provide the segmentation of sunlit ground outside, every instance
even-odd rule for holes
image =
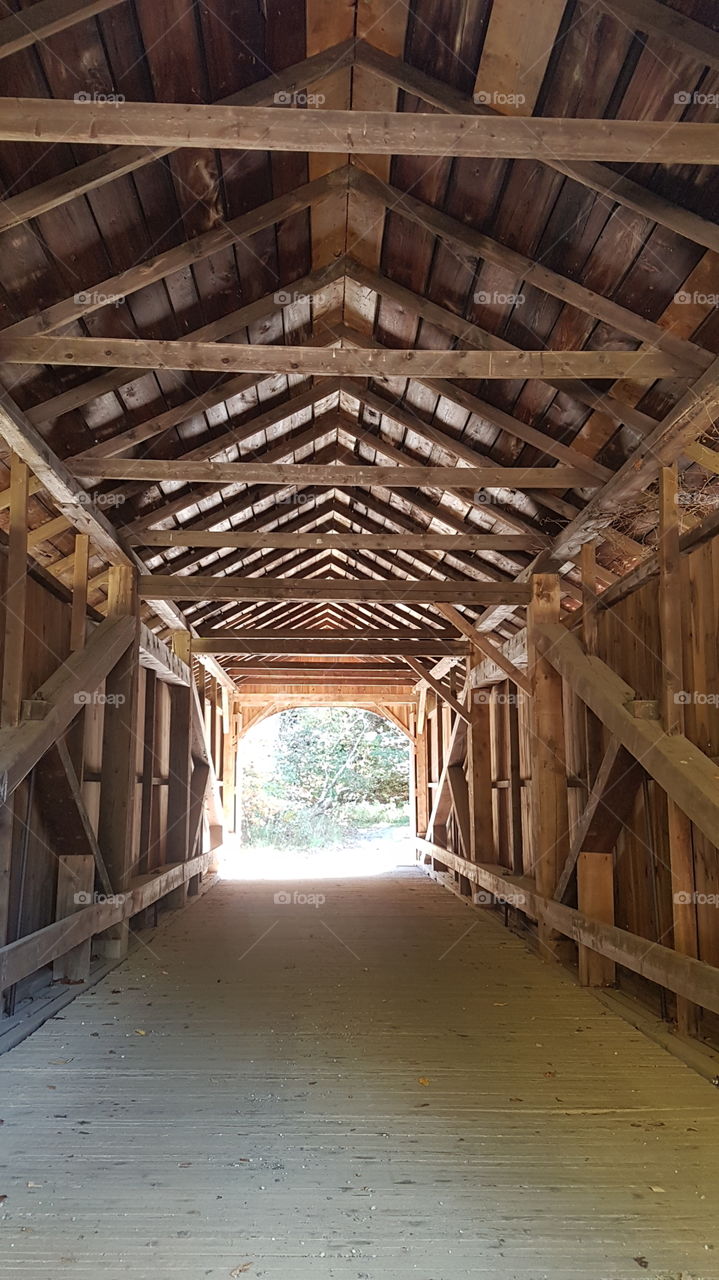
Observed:
[[[395,726],[369,711],[351,708],[309,707],[279,713],[254,726],[240,744],[238,779],[238,833],[224,845],[220,869],[223,878],[237,880],[296,880],[375,876],[415,862],[409,818],[409,741]]]

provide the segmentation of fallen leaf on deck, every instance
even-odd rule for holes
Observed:
[[[426,1087],[430,1085],[430,1080],[426,1077],[418,1077],[418,1083],[422,1086]]]
[[[229,1273],[231,1278],[235,1278],[248,1271],[252,1267],[253,1263],[250,1261],[239,1265]]]

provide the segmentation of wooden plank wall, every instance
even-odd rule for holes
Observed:
[[[534,876],[535,866],[532,831],[532,757],[531,699],[508,680],[474,690],[474,696],[489,702],[493,796],[491,829],[483,830],[480,862],[502,866],[516,875]],[[615,852],[615,923],[623,930],[672,947],[673,894],[683,889],[671,880],[665,792],[648,777],[637,795],[630,822],[620,837]],[[709,757],[719,758],[719,536],[680,556],[680,568],[686,735]],[[597,655],[635,690],[637,699],[655,700],[661,697],[662,673],[660,652],[659,581],[656,577],[609,609],[597,611]],[[719,968],[719,850],[692,824],[694,867],[697,900],[698,958]],[[588,797],[586,707],[565,682],[563,690],[570,830],[574,829]],[[667,1019],[675,1015],[675,997],[670,993],[618,965],[617,984]],[[444,761],[442,737],[446,745],[448,733],[437,732],[441,720],[429,695],[427,725],[430,767],[430,812]],[[443,830],[436,830],[430,839],[454,853],[471,858],[464,850],[452,815]],[[719,1016],[703,1010],[698,1033],[715,1044],[719,1043]],[[435,870],[446,871],[437,855],[430,858]],[[528,919],[517,912],[516,918],[526,928]],[[453,873],[457,888],[462,884],[459,872]],[[608,741],[606,731],[600,730],[605,747]]]
[[[58,856],[43,816],[54,797],[44,795],[43,761],[34,771],[36,780],[26,779],[14,793],[14,824],[10,884],[9,941],[38,931],[55,921],[58,874]],[[169,767],[170,720],[170,686],[141,666],[139,676],[140,691],[135,729],[136,755],[135,801],[132,848],[135,861],[140,851],[140,830],[144,788],[150,788],[149,806],[151,815],[148,859],[141,872],[165,865]],[[32,575],[28,575],[22,694],[27,699],[59,668],[70,653],[71,595],[58,585],[54,590]],[[66,739],[80,780],[83,800],[93,829],[97,835],[100,806],[104,705],[100,696],[82,708]],[[144,774],[145,746],[145,696],[149,680],[155,682],[155,759],[151,770]],[[0,599],[4,599],[7,574],[6,548],[0,546]],[[4,664],[4,605],[0,607],[0,679]],[[18,985],[19,998],[32,982],[32,977]]]

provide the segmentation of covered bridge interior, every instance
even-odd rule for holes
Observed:
[[[719,11],[709,0],[0,0],[0,680],[0,822],[1,1276],[227,1276],[535,1280],[719,1280],[717,1221],[719,1033],[719,202]],[[217,880],[217,852],[236,830],[238,741],[262,716],[304,704],[370,708],[396,725],[410,742],[415,865],[389,877],[336,883],[319,912],[277,906],[269,886]]]

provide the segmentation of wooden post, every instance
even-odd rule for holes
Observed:
[[[86,641],[86,628],[87,594],[90,544],[88,535],[78,533],[75,540],[75,552],[73,568],[71,619],[71,632],[70,647],[73,652],[83,648]]]
[[[61,855],[58,860],[58,875],[55,920],[63,919],[93,902],[95,867],[93,855]],[[53,981],[72,984],[85,982],[90,974],[91,940],[89,938],[55,960],[53,964]]]
[[[19,723],[23,692],[23,667],[26,614],[28,538],[27,509],[29,483],[29,472],[26,464],[13,453],[11,464],[9,542],[4,600],[5,609],[1,721],[3,727],[15,726]]]
[[[223,703],[223,723],[224,729],[222,759],[223,763],[222,786],[223,812],[226,832],[235,832],[235,787],[237,744],[237,717],[235,709],[235,699],[224,687],[222,691]]]
[[[166,849],[167,861],[171,863],[184,862],[189,858],[191,792],[190,788],[192,769],[191,743],[192,739],[191,704],[192,690],[188,687],[178,685],[170,687],[170,743]],[[189,656],[188,631],[175,631],[172,638],[174,652],[185,659]],[[178,908],[185,904],[189,887],[186,882],[167,895],[165,902],[171,908]]]
[[[564,727],[562,679],[546,658],[539,654],[533,639],[534,628],[539,625],[559,623],[560,614],[560,587],[558,575],[537,573],[532,579],[532,592],[528,615],[528,635],[532,692],[532,785],[531,798],[533,821],[535,870],[537,893],[551,899],[569,851],[569,825]],[[560,936],[539,919],[539,940],[551,952],[557,955],[560,945]]]
[[[416,798],[416,821],[417,835],[423,838],[426,834],[429,819],[430,807],[428,779],[428,747],[426,723],[425,719],[424,727],[416,733],[414,749],[415,760]]]
[[[614,925],[614,858],[612,853],[582,852],[579,856],[577,867],[578,909],[591,918],[609,924]],[[614,985],[616,978],[616,967],[613,961],[588,947],[580,944],[578,950],[579,980],[582,985],[607,987]]]
[[[492,862],[496,861],[492,793],[490,724],[491,720],[490,691],[486,689],[472,687],[472,673],[482,660],[478,651],[473,649],[468,659],[469,707],[471,717],[467,732],[466,766],[470,816],[470,860],[474,862]]]
[[[134,640],[105,681],[105,691],[98,841],[103,854],[114,893],[122,893],[133,873],[136,770],[136,749],[135,742],[138,696],[139,656],[139,621],[136,571],[130,566],[111,566],[108,577],[107,617],[113,619],[126,615],[134,617],[138,623]],[[127,953],[129,933],[128,921],[122,921],[104,932],[96,941],[96,949],[107,957],[120,958]]]
[[[677,465],[660,470],[660,518],[658,551],[660,578],[659,599],[662,669],[661,707],[664,727],[669,734],[682,733],[684,728],[684,708],[682,632],[682,596],[677,495]],[[696,884],[691,821],[674,801],[667,797],[667,820],[673,905],[674,946],[677,951],[696,958],[698,954],[698,929],[696,905]],[[683,997],[676,996],[678,1030],[687,1035],[696,1035],[698,1028],[698,1008]]]

